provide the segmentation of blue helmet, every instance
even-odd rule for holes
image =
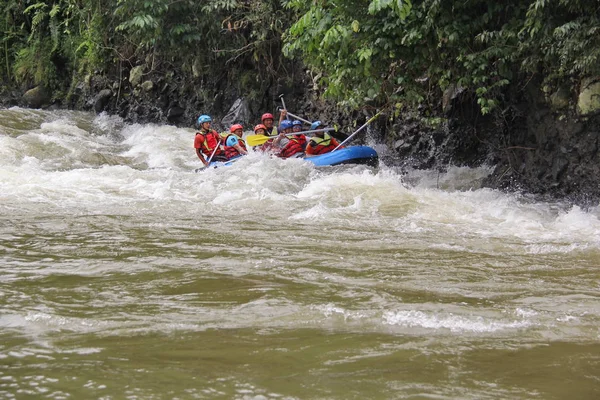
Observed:
[[[321,121],[319,120],[315,121],[311,124],[311,130],[315,130],[319,128],[319,126],[321,126],[323,125]]]
[[[204,114],[199,116],[197,121],[200,125],[206,122],[211,122],[212,120],[210,116]]]
[[[287,129],[292,128],[293,124],[292,121],[285,119],[287,120],[283,120],[279,125],[279,127],[282,131],[283,130]]]
[[[301,126],[302,125],[302,121],[296,120],[295,119],[292,123],[293,126],[297,126],[297,125]]]

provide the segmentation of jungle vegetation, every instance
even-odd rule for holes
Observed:
[[[183,74],[206,76],[227,73],[243,75],[244,70],[253,72],[248,82],[284,73],[282,55],[309,68],[322,89],[322,94],[352,108],[367,102],[392,105],[417,104],[436,100],[448,87],[458,87],[475,95],[482,113],[488,113],[501,105],[508,87],[520,87],[536,76],[545,85],[557,86],[564,82],[575,83],[585,77],[600,75],[600,0],[516,0],[505,2],[490,0],[310,0],[116,0],[5,0],[0,8],[0,74],[3,84],[29,87],[42,84],[64,95],[74,81],[89,73],[119,74],[119,69],[145,62],[160,74],[177,69]]]

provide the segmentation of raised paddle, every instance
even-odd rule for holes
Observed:
[[[345,140],[332,150],[332,152],[336,151],[338,149],[348,142],[357,134],[362,130],[369,124],[381,115],[383,111],[381,111],[371,118],[364,124],[360,127],[353,133],[345,139]]]
[[[291,116],[291,117],[306,123],[309,124],[311,124],[311,122],[298,116],[293,114],[289,112],[287,112],[287,115]]]
[[[280,97],[283,107],[284,110],[286,110],[287,115],[291,116],[291,117],[304,122],[308,124],[311,124],[311,122],[293,114],[287,111],[287,108],[285,102],[283,98],[283,94],[281,94]]]
[[[282,94],[279,96],[283,107],[283,109],[287,109],[283,96],[285,95]]]
[[[280,97],[283,107],[284,110],[286,110],[287,115],[291,116],[291,117],[306,123],[308,124],[312,124],[312,122],[302,118],[287,111],[287,108],[285,102],[283,98],[283,94],[281,94]]]
[[[286,110],[288,115],[291,117],[306,123],[308,124],[312,124],[312,122],[305,119],[294,114],[293,114]],[[281,108],[280,110],[282,110]]]
[[[256,135],[250,135],[245,138],[246,143],[251,146],[257,146],[263,144],[269,140],[274,139],[278,136]],[[284,136],[290,137],[301,134],[315,133],[318,132],[334,131],[334,128],[325,128],[321,129],[313,130],[297,132],[287,134]]]

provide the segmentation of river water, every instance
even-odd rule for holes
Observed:
[[[479,183],[490,170],[454,168],[443,174],[419,170],[403,175],[384,165],[376,170],[361,166],[317,169],[301,160],[278,160],[254,153],[231,167],[194,172],[200,165],[192,148],[194,131],[170,126],[126,124],[116,117],[73,112],[14,109],[0,110],[0,398],[111,399],[600,399],[600,210],[536,201],[530,197],[481,189]]]

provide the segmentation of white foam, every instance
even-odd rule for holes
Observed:
[[[480,316],[467,316],[455,315],[451,313],[445,314],[434,313],[412,310],[406,310],[396,312],[388,311],[383,314],[383,323],[385,324],[406,327],[415,327],[436,330],[446,329],[456,333],[464,332],[485,333],[490,333],[507,330],[516,330],[526,328],[533,324],[527,320],[508,321],[494,320]]]
[[[598,208],[584,211],[577,207],[567,208],[558,204],[534,202],[519,196],[488,189],[478,189],[475,183],[488,173],[489,169],[452,168],[440,176],[436,171],[414,172],[405,177],[384,166],[376,171],[361,166],[318,169],[303,160],[282,160],[254,152],[229,167],[192,172],[201,165],[193,149],[194,130],[165,125],[141,124],[127,125],[117,117],[79,113],[55,113],[13,109],[8,119],[16,125],[28,124],[35,129],[0,134],[0,193],[4,206],[21,207],[29,203],[46,203],[52,207],[102,211],[102,207],[129,205],[132,213],[140,204],[161,203],[165,214],[180,212],[181,203],[189,204],[189,212],[218,212],[225,206],[238,217],[254,218],[266,211],[289,221],[307,221],[321,225],[331,223],[375,229],[394,235],[433,235],[463,239],[461,243],[434,243],[440,249],[472,251],[482,246],[508,252],[516,246],[532,254],[569,253],[600,250],[600,221]],[[405,184],[405,179],[420,179],[415,186]]]

